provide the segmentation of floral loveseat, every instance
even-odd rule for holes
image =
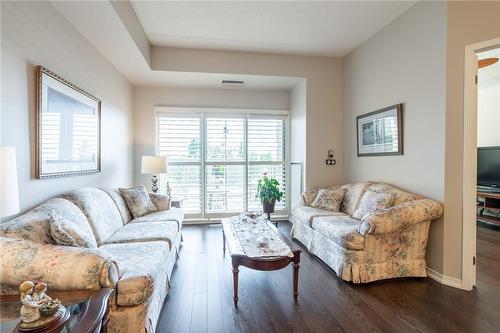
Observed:
[[[301,204],[293,209],[290,220],[293,224],[292,236],[335,271],[338,276],[344,280],[356,283],[365,283],[377,280],[401,277],[426,277],[426,264],[425,255],[430,222],[442,216],[442,207],[438,202],[409,193],[387,184],[364,182],[333,187],[333,189],[340,189],[344,194],[338,211],[333,211],[311,207],[319,191],[307,191],[302,194]],[[375,206],[363,197],[368,193],[373,196],[379,194],[392,199],[384,209],[367,210],[359,212],[360,201],[364,200],[364,206]]]
[[[169,197],[150,193],[150,203],[154,204],[154,211],[137,218],[133,217],[120,191],[116,189],[85,188],[67,192],[58,197],[50,199],[28,212],[7,222],[0,223],[1,265],[0,281],[2,294],[16,294],[20,283],[26,280],[39,280],[47,282],[50,290],[95,290],[101,288],[116,288],[111,302],[108,332],[154,332],[163,302],[169,288],[169,279],[178,255],[181,239],[181,228],[184,215],[180,208],[170,208]],[[66,219],[78,225],[80,232],[85,232],[88,247],[65,246],[57,245],[53,236],[54,216]]]

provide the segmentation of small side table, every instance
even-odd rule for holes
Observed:
[[[183,202],[184,201],[184,197],[180,196],[178,197],[172,197],[171,200],[171,207],[180,208],[182,208]]]
[[[70,318],[61,326],[49,331],[43,331],[44,333],[75,332],[106,332],[109,318],[109,299],[113,292],[113,289],[104,288],[97,291],[60,291],[48,292],[52,298],[58,298],[70,312]],[[19,320],[20,309],[22,305],[19,299],[19,295],[0,295],[0,332],[18,332],[17,327]]]

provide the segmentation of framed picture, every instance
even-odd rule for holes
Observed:
[[[383,109],[366,114],[357,117],[357,156],[363,156],[401,155],[403,155],[403,139],[402,116],[402,104],[398,104]]]
[[[37,177],[41,179],[48,178],[89,174],[100,172],[101,166],[100,141],[101,101],[87,92],[81,89],[45,68],[37,65],[36,72],[37,81],[36,98],[37,159],[36,172]]]

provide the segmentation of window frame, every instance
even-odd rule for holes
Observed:
[[[254,109],[230,108],[208,108],[174,107],[156,106],[155,109],[155,148],[156,154],[159,154],[159,139],[160,117],[200,117],[200,162],[172,162],[167,160],[169,165],[200,165],[200,176],[201,184],[200,193],[201,213],[187,213],[184,217],[188,220],[193,220],[211,223],[210,221],[238,214],[240,212],[226,212],[222,213],[214,212],[207,212],[206,201],[206,165],[244,165],[244,184],[246,184],[244,191],[244,209],[247,210],[249,206],[248,189],[248,183],[249,169],[250,165],[285,165],[285,210],[276,210],[276,214],[280,216],[288,216],[290,208],[290,110],[284,110]],[[207,122],[205,118],[216,118],[218,117],[244,119],[244,132],[245,160],[241,161],[206,161]],[[250,161],[248,157],[248,120],[253,117],[260,119],[267,117],[271,119],[281,119],[285,121],[285,138],[284,153],[285,159],[281,161]]]

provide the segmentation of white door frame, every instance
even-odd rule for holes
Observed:
[[[462,189],[463,197],[462,246],[462,289],[468,290],[472,290],[476,283],[476,267],[474,263],[476,254],[476,219],[477,211],[476,207],[477,165],[477,91],[476,76],[478,72],[478,62],[477,53],[490,49],[500,47],[500,38],[490,40],[466,46],[465,51],[464,92],[463,143],[463,185]]]

